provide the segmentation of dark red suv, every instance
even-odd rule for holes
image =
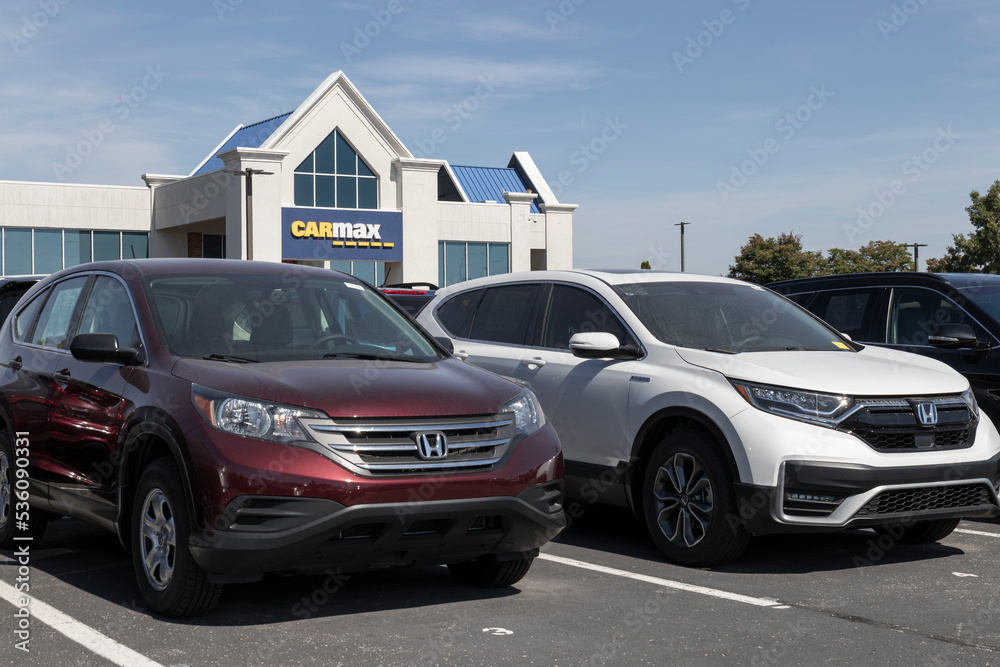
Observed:
[[[0,334],[0,469],[0,547],[9,548],[40,537],[47,517],[70,515],[112,529],[132,556],[140,592],[153,610],[171,617],[204,613],[217,602],[223,583],[255,581],[270,571],[312,572],[425,562],[446,564],[461,582],[488,587],[512,585],[526,573],[539,547],[562,530],[562,456],[558,440],[530,391],[456,360],[377,291],[347,274],[298,266],[230,260],[136,260],[85,264],[50,276],[29,290]]]

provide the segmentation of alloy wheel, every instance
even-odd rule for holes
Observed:
[[[174,570],[177,552],[176,532],[173,511],[166,495],[159,489],[152,489],[146,497],[143,504],[140,545],[145,574],[151,586],[158,591],[163,591],[169,586]]]
[[[656,473],[653,489],[657,522],[665,537],[672,543],[684,548],[693,547],[703,540],[708,532],[714,506],[714,497],[711,482],[705,469],[697,459],[689,454],[678,452],[666,460]]]

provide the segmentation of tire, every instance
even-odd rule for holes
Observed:
[[[512,560],[498,561],[495,555],[489,554],[470,561],[448,565],[449,572],[461,583],[480,588],[500,588],[510,586],[521,580],[528,573],[535,556],[528,556]]]
[[[137,488],[131,518],[131,547],[134,569],[140,592],[150,608],[163,616],[175,618],[198,616],[211,610],[218,601],[223,587],[209,582],[207,575],[194,561],[187,546],[190,529],[189,513],[185,502],[180,474],[171,459],[162,458],[155,461],[144,471]]]
[[[48,515],[39,509],[30,507],[25,510],[24,506],[18,507],[19,503],[26,502],[18,498],[15,451],[6,433],[0,433],[0,548],[10,550],[15,549],[18,544],[26,544],[36,545],[44,533],[48,520]],[[18,517],[26,515],[24,521],[28,530],[18,529]]]
[[[683,430],[669,435],[658,445],[649,459],[643,479],[642,497],[644,518],[651,537],[657,547],[668,559],[685,565],[703,567],[718,565],[739,558],[751,538],[737,512],[731,476],[714,439],[697,430]]]
[[[886,535],[900,543],[917,544],[937,542],[952,533],[960,522],[961,518],[951,518],[916,522],[910,525],[894,524],[873,527],[874,531],[881,536]]]

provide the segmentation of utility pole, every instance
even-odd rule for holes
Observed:
[[[681,255],[680,253],[681,261],[681,272],[685,272],[685,234],[684,230],[685,226],[692,224],[688,222],[682,222],[678,223],[675,223],[674,226],[680,226],[680,241]]]
[[[246,176],[246,211],[244,225],[244,233],[246,248],[246,257],[249,261],[253,259],[252,228],[253,223],[252,218],[252,175],[273,175],[273,172],[267,172],[263,170],[248,167],[243,170],[231,170],[225,171],[225,173],[239,176]]]
[[[904,247],[913,248],[913,255],[914,267],[915,271],[920,272],[919,262],[919,247],[926,247],[928,244],[914,243],[911,244],[904,244],[903,243]]]

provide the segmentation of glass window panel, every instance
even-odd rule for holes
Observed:
[[[124,287],[118,280],[105,276],[98,276],[95,280],[82,315],[78,333],[110,333],[116,336],[120,348],[139,348],[139,339],[136,321],[128,295]]]
[[[490,244],[489,249],[489,275],[497,275],[509,272],[509,244]]]
[[[386,277],[385,274],[385,262],[376,262],[376,279],[378,285],[384,285]]]
[[[465,280],[467,276],[466,271],[466,247],[464,243],[451,243],[449,242],[445,244],[445,283],[443,286],[454,284]]]
[[[336,137],[337,158],[336,163],[337,169],[336,174],[348,174],[353,175],[357,174],[357,154],[343,138],[337,132]]]
[[[337,176],[337,207],[342,208],[357,208],[357,197],[356,188],[358,179],[354,177]]]
[[[296,206],[314,206],[313,185],[314,176],[310,174],[294,174],[294,202]]]
[[[330,260],[330,269],[350,274],[351,272],[351,266],[352,262],[348,260]]]
[[[575,333],[590,332],[604,332],[614,334],[620,343],[627,343],[628,337],[622,324],[608,306],[595,295],[579,288],[554,284],[544,327],[542,341],[542,347],[562,349],[569,349],[569,340]]]
[[[68,349],[69,328],[80,293],[89,279],[89,276],[81,276],[60,283],[53,288],[51,297],[45,303],[34,331],[31,342],[38,345],[62,349]]]
[[[121,259],[120,248],[120,232],[99,232],[94,232],[94,261],[100,261]]]
[[[445,245],[443,241],[439,241],[438,246],[438,259],[439,271],[437,284],[440,286],[445,286],[445,272],[444,249]]]
[[[468,264],[468,278],[471,279],[488,276],[487,243],[469,243],[467,252]]]
[[[373,285],[375,284],[375,262],[369,261],[355,261],[353,264],[353,275]]]
[[[359,155],[358,160],[358,171],[359,175],[366,176],[375,176],[374,172],[370,169],[363,159],[362,160]]]
[[[335,177],[331,176],[324,176],[316,175],[316,192],[315,205],[319,207],[336,207]]]
[[[335,152],[334,148],[335,142],[335,133],[331,133],[315,150],[315,167],[316,173],[331,174],[335,174]]]
[[[53,273],[62,269],[62,230],[42,229],[36,229],[34,243],[34,272],[44,274]]]
[[[35,319],[40,309],[47,299],[48,291],[32,300],[32,302],[15,316],[14,328],[16,337],[20,341],[24,341],[28,339],[34,324]]]
[[[5,275],[26,275],[32,273],[31,261],[32,257],[31,246],[31,229],[13,229],[9,228],[4,231],[4,263]]]
[[[208,258],[224,258],[224,235],[214,234],[204,234],[202,238],[202,256]]]
[[[377,179],[363,178],[358,178],[358,203],[357,208],[362,209],[374,209],[378,208],[378,183]]]
[[[528,327],[533,305],[539,286],[535,284],[520,284],[488,289],[479,305],[472,327],[470,338],[480,340],[518,345],[526,345]]]
[[[122,250],[124,257],[128,259],[139,258],[148,258],[148,234],[135,232],[122,232]]]
[[[311,152],[295,170],[296,173],[312,173],[314,170],[314,156]]]
[[[66,230],[64,233],[64,248],[65,266],[69,267],[92,261],[91,238],[91,231],[86,231]]]

